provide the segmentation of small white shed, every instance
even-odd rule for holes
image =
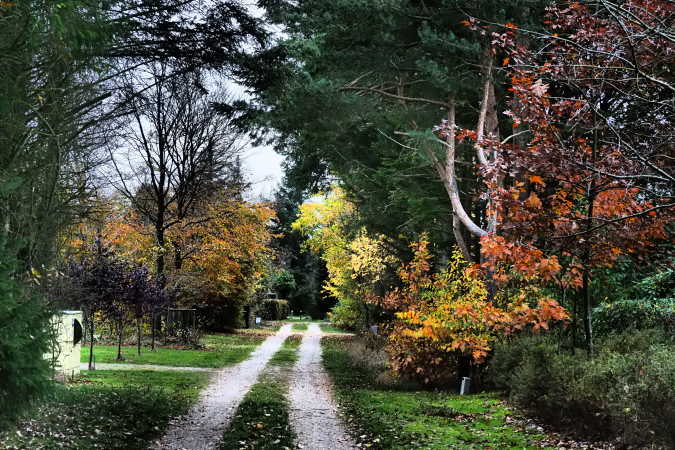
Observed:
[[[66,378],[72,377],[80,373],[80,364],[81,342],[83,336],[82,315],[81,311],[64,310],[60,312],[52,317],[52,325],[55,332],[56,340],[52,353],[45,356],[53,362],[56,373],[60,376]]]

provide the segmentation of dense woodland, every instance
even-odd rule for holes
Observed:
[[[59,309],[83,310],[91,361],[96,337],[116,343],[118,360],[124,360],[123,343],[135,342],[138,352],[151,350],[167,332],[162,322],[168,308],[195,308],[200,330],[221,331],[249,326],[251,314],[279,320],[289,313],[329,319],[335,327],[363,335],[369,350],[385,356],[388,374],[427,389],[455,389],[462,377],[471,377],[475,389],[499,391],[528,413],[557,426],[639,447],[674,445],[675,401],[675,123],[673,3],[668,0],[348,1],[262,0],[255,6],[236,1],[166,0],[0,1],[0,357],[0,425],[8,425],[54,387],[47,354],[53,342],[48,320]],[[271,199],[253,199],[241,158],[248,147],[268,145],[284,157],[284,179]],[[199,339],[199,331],[183,330],[186,344]]]

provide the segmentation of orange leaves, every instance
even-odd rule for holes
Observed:
[[[536,307],[529,306],[528,299],[540,297],[535,288],[523,293],[517,300],[507,302],[507,307],[497,307],[493,301],[488,300],[487,290],[482,280],[478,278],[478,267],[467,264],[456,250],[446,269],[434,275],[430,274],[428,242],[420,242],[412,246],[415,250],[415,259],[400,270],[403,287],[390,291],[385,297],[389,303],[397,305],[401,310],[397,312],[392,331],[388,337],[388,350],[392,358],[393,365],[398,372],[404,372],[429,375],[435,367],[425,355],[451,354],[457,352],[468,355],[476,362],[482,362],[491,348],[491,343],[501,335],[529,327],[535,330],[548,329],[552,322],[566,321],[568,317],[566,311],[552,299],[540,298]],[[507,242],[498,236],[491,236],[482,242],[484,250],[496,255],[512,254],[527,256],[529,253],[525,249]],[[534,252],[539,258],[537,263],[527,260],[521,269],[526,270],[531,266],[545,277],[552,277],[561,269],[556,257],[545,258]]]
[[[503,236],[493,235],[481,237],[481,252],[485,261],[483,268],[494,273],[493,280],[499,284],[504,285],[514,278],[525,277],[529,282],[542,281],[546,282],[554,281],[562,269],[557,257],[554,255],[546,257],[542,251],[533,245],[522,243],[509,242]],[[511,277],[507,276],[506,272],[510,273]]]
[[[542,178],[543,177],[541,177],[537,175],[532,175],[528,177],[529,181],[532,183],[541,185],[543,187],[546,185]]]
[[[172,237],[180,246],[194,255],[186,263],[186,269],[201,273],[215,291],[236,292],[251,286],[264,274],[263,262],[270,256],[267,244],[272,239],[266,223],[273,217],[273,212],[265,206],[236,202],[217,201],[207,206],[211,219],[192,225],[188,224]]]
[[[473,141],[477,140],[477,134],[475,130],[465,129],[460,129],[456,136],[457,140],[461,142],[462,141],[466,139],[473,140]]]
[[[562,268],[558,261],[558,257],[554,255],[549,258],[544,258],[540,260],[537,264],[537,270],[544,281],[554,281],[556,276],[560,272]]]

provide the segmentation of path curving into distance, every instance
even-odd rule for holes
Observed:
[[[322,450],[345,450],[358,448],[347,432],[332,399],[332,384],[322,365],[320,344],[322,333],[317,323],[311,323],[304,335],[299,351],[299,358],[295,365],[291,376],[289,397],[290,405],[290,416],[291,424],[297,436],[297,444],[301,449]]]
[[[187,414],[172,421],[169,425],[164,437],[150,447],[154,450],[211,450],[216,448],[231,420],[239,404],[245,395],[255,383],[259,376],[274,353],[280,349],[286,337],[290,335],[291,325],[285,325],[274,335],[267,338],[245,361],[217,372],[211,382],[201,393],[198,401]]]

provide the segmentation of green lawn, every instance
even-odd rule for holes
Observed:
[[[283,321],[286,322],[294,322],[313,323],[326,323],[326,320],[313,319],[309,316],[289,316]]]
[[[350,332],[336,327],[329,323],[321,323],[320,327],[323,333],[332,334],[339,334],[350,333]]]
[[[286,339],[283,346],[272,358],[268,369],[262,374],[261,378],[246,395],[239,407],[229,428],[224,434],[223,439],[219,445],[219,450],[244,449],[267,450],[288,449],[295,448],[294,442],[295,436],[291,428],[289,420],[289,406],[286,398],[287,384],[290,368],[297,358],[297,353],[300,340],[298,336],[291,336]],[[280,368],[278,372],[271,373],[270,368]]]
[[[94,352],[97,363],[114,363],[166,365],[184,367],[218,368],[238,363],[246,359],[255,348],[264,338],[260,336],[234,335],[207,335],[203,340],[203,344],[207,346],[205,350],[187,350],[163,348],[159,347],[154,351],[144,347],[140,356],[137,354],[136,347],[123,347],[124,361],[116,361],[117,347],[111,346],[95,345]],[[88,362],[89,356],[89,346],[82,346],[81,361]]]
[[[168,393],[182,396],[190,400],[196,399],[202,387],[208,383],[209,373],[199,372],[165,371],[147,370],[97,370],[95,371],[82,371],[80,378],[76,379],[75,383],[93,384],[97,385],[120,388],[132,386],[144,387],[148,386],[159,388]]]
[[[523,449],[538,448],[537,444],[544,436],[523,431],[508,424],[507,417],[516,415],[501,402],[497,395],[492,393],[462,396],[446,392],[408,391],[398,386],[386,387],[375,383],[374,374],[353,362],[348,355],[347,344],[336,341],[324,341],[323,346],[323,361],[335,384],[338,397],[347,415],[353,418],[360,429],[361,442],[374,448],[399,449],[417,448],[434,449],[455,449],[514,448]]]
[[[91,373],[85,371],[79,379],[68,385],[57,384],[51,396],[26,414],[18,423],[16,429],[0,434],[0,449],[53,449],[60,448],[83,449],[124,449],[135,450],[146,449],[151,441],[161,435],[171,417],[185,413],[197,397],[198,391],[209,381],[206,373],[186,372],[136,371],[99,371]]]
[[[303,332],[307,330],[308,328],[308,324],[306,323],[294,323],[292,326],[292,331],[297,332]]]
[[[294,335],[287,337],[281,349],[274,354],[269,363],[274,366],[290,366],[295,363],[298,357],[298,347],[300,346],[302,337],[299,335]]]

